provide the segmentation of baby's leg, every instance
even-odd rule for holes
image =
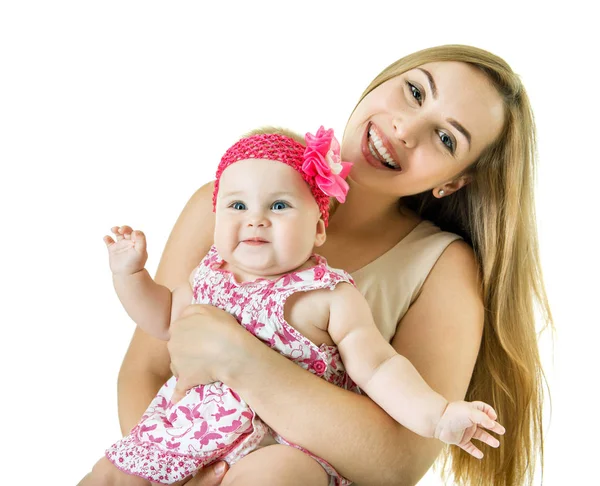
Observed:
[[[155,484],[143,478],[134,475],[130,475],[116,468],[105,456],[94,465],[91,473],[87,475],[79,482],[77,486],[150,486]],[[185,480],[173,484],[172,486],[178,486],[184,484]]]
[[[304,486],[308,485],[315,486],[327,486],[329,482],[328,474],[316,461],[301,451],[289,446],[276,444],[264,447],[253,452],[236,463],[231,468],[226,474],[221,486],[243,485],[248,486]]]

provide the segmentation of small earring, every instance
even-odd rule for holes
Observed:
[[[441,190],[439,190],[438,194],[440,197],[444,196],[445,192],[442,188]]]

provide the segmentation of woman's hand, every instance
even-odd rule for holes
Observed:
[[[226,462],[222,461],[201,469],[195,476],[185,483],[185,486],[216,486],[220,485],[228,469],[228,466]]]
[[[245,350],[248,346],[247,339],[252,338],[256,341],[236,320],[231,314],[210,305],[201,305],[197,304],[186,307],[180,318],[173,322],[170,329],[171,336],[168,344],[168,348],[171,358],[171,369],[174,375],[178,377],[177,385],[172,398],[173,403],[177,402],[185,395],[186,391],[197,386],[218,381],[227,381],[223,379],[235,368],[236,364],[245,359]]]

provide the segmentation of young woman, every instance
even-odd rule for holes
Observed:
[[[448,451],[455,483],[511,485],[530,482],[541,445],[542,372],[537,347],[534,308],[537,301],[547,322],[551,322],[539,264],[533,193],[535,130],[528,98],[521,82],[504,61],[486,51],[466,46],[443,46],[414,53],[390,65],[370,84],[349,118],[342,142],[342,159],[355,163],[348,179],[351,188],[345,203],[332,211],[327,241],[319,250],[331,266],[349,271],[369,303],[379,329],[397,351],[409,359],[432,388],[449,400],[480,399],[493,405],[507,431],[500,450],[486,450],[486,461],[476,461],[457,450]],[[181,389],[218,380],[233,388],[275,431],[331,463],[342,475],[361,485],[415,485],[443,449],[436,441],[421,438],[401,426],[367,397],[336,388],[294,365],[242,329],[230,314],[210,306],[194,306],[172,325],[169,346],[137,329],[125,358],[119,378],[120,421],[125,434],[134,426],[172,369],[178,376]],[[163,255],[155,280],[172,289],[180,285],[213,243],[212,183],[194,193],[176,223]],[[191,485],[236,484],[277,484],[277,467],[285,462],[290,448],[272,445],[247,455],[224,474],[208,469],[187,484]]]

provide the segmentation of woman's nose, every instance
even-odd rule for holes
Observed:
[[[420,133],[422,129],[422,123],[418,117],[398,117],[393,119],[393,127],[396,140],[401,143],[407,148],[413,148],[417,146],[420,138]]]

